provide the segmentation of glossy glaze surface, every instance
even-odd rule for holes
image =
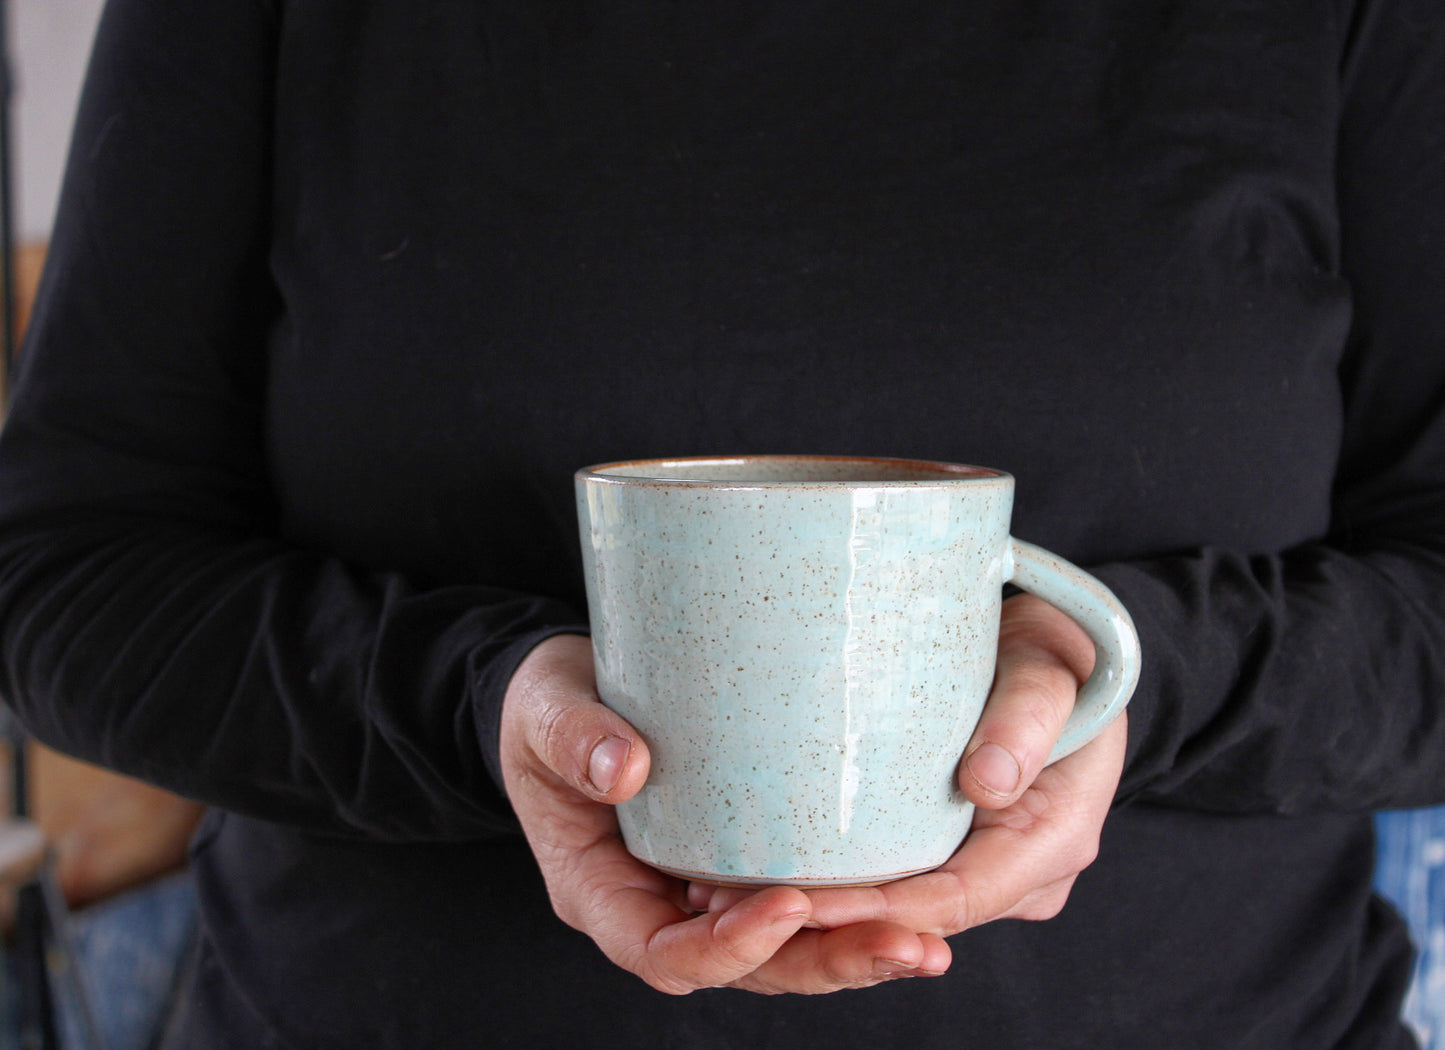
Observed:
[[[1049,591],[1105,645],[1095,703],[1070,728],[1071,748],[1094,734],[1126,699],[1138,657],[1111,635],[1133,636],[1124,613],[1096,580],[1009,538],[1014,479],[997,471],[901,461],[770,457],[611,465],[578,472],[577,495],[601,697],[645,734],[653,755],[652,775],[637,797],[618,809],[625,840],[638,857],[679,875],[725,882],[817,885],[884,881],[937,866],[958,848],[973,814],[954,784],[956,765],[982,708],[993,675],[1002,587],[1022,561],[1032,585]]]

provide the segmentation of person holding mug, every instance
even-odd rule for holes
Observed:
[[[1041,4],[434,2],[393,0],[117,0],[101,21],[55,233],[0,450],[0,642],[5,696],[38,740],[211,806],[191,846],[201,931],[169,1047],[1070,1047],[1402,1050],[1415,1044],[1399,1016],[1412,958],[1403,922],[1372,893],[1373,809],[1445,802],[1445,353],[1445,166],[1445,16],[1427,0]],[[665,787],[644,734],[600,700],[573,483],[578,468],[625,461],[770,454],[976,464],[1017,479],[1012,532],[1082,567],[1128,610],[1142,659],[1129,709],[1064,758],[1049,760],[1102,651],[1067,612],[1027,593],[999,592],[992,688],[940,791],[977,809],[961,846],[933,870],[869,886],[758,884],[664,874],[626,850],[616,807]]]

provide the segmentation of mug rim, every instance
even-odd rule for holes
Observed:
[[[578,469],[574,476],[580,480],[605,484],[706,487],[718,489],[819,488],[916,488],[1012,481],[1012,475],[999,469],[955,462],[904,457],[771,453],[644,458],[598,463]],[[883,479],[728,479],[625,472],[667,468],[674,470],[692,465],[741,465],[759,462],[777,463],[850,464],[917,471],[918,477]]]

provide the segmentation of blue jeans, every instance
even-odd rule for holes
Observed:
[[[195,895],[190,877],[182,872],[73,913],[69,942],[95,1027],[108,1050],[149,1050],[173,1003],[180,968],[192,942],[195,926]],[[63,1047],[89,1047],[88,1027],[67,986],[56,985],[58,1027]],[[18,990],[13,967],[6,967],[4,1001],[8,1008],[0,1018],[0,1049],[19,1045],[17,1013]]]
[[[1426,1050],[1445,1050],[1445,806],[1433,808],[1382,813],[1377,816],[1378,854],[1376,889],[1405,916],[1419,952],[1411,992],[1406,1004],[1406,1017]]]

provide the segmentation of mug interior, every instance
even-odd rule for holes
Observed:
[[[1003,472],[979,466],[933,461],[869,457],[764,455],[731,457],[703,457],[609,463],[583,469],[582,475],[617,480],[629,479],[677,483],[763,485],[822,484],[920,484],[1006,477]]]

